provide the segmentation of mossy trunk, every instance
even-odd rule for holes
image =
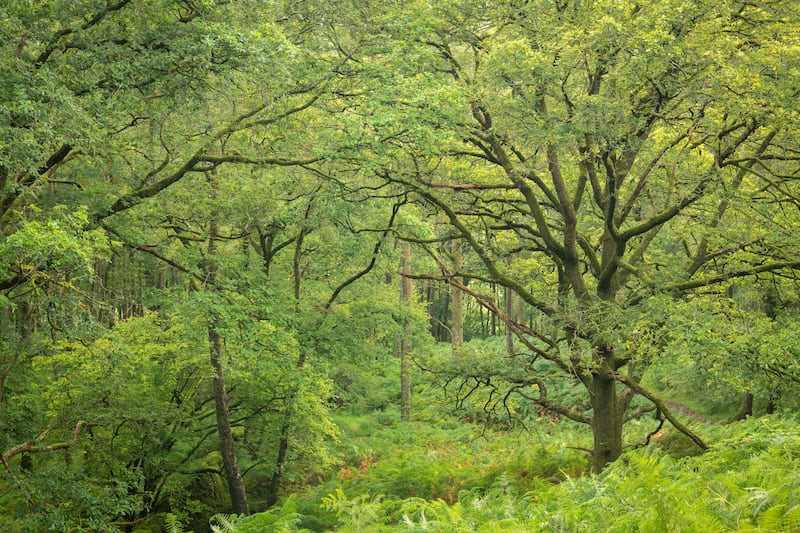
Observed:
[[[229,405],[222,360],[222,340],[217,327],[219,315],[212,311],[208,317],[207,334],[209,342],[210,363],[215,372],[213,382],[214,398],[219,447],[232,505],[233,512],[241,516],[250,515],[246,492],[235,451],[235,444],[231,424]],[[219,233],[217,213],[213,212],[209,222],[209,235],[207,251],[207,259],[202,265],[208,286],[214,291],[217,279],[218,267],[216,260],[216,243]],[[213,191],[211,195],[212,200],[216,200],[217,184],[213,174],[206,174]]]
[[[275,462],[275,466],[267,488],[266,503],[267,507],[271,507],[277,504],[279,497],[280,488],[287,462],[291,427],[292,415],[291,407],[294,401],[294,395],[293,393],[284,416],[284,422],[281,428],[278,449]]]
[[[591,379],[590,388],[591,405],[593,409],[592,426],[594,438],[593,457],[593,470],[598,473],[607,465],[619,458],[622,452],[622,415],[618,398],[615,379],[611,376],[596,372]]]

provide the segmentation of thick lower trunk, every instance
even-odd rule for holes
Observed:
[[[617,395],[615,378],[600,374],[594,374],[590,387],[591,404],[593,409],[592,428],[594,437],[593,458],[593,468],[595,472],[601,471],[605,466],[619,458],[622,452],[622,415]]]
[[[235,445],[231,425],[227,391],[225,385],[223,369],[221,363],[221,340],[219,334],[213,326],[209,326],[208,333],[210,344],[211,363],[216,373],[213,383],[217,426],[219,441],[219,448],[228,485],[233,512],[241,516],[250,515],[246,492],[235,452]]]
[[[776,410],[776,398],[775,394],[771,392],[768,398],[766,406],[766,414],[774,414]]]
[[[743,397],[743,398],[739,413],[740,419],[743,419],[749,416],[753,416],[753,407],[754,395],[750,392],[746,392]]]

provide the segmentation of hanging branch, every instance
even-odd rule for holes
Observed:
[[[665,403],[624,374],[613,372],[614,378],[627,386],[646,398],[654,404],[660,413],[679,431],[691,439],[700,449],[704,451],[708,449],[708,445],[697,435],[689,428],[677,419]]]
[[[325,310],[329,310],[338,297],[342,290],[370,272],[375,266],[380,249],[387,236],[393,227],[395,219],[400,209],[408,200],[404,199],[393,205],[391,214],[385,230],[374,246],[371,259],[369,263],[366,267],[343,282],[335,289],[324,306]]]

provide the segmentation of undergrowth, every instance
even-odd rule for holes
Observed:
[[[467,430],[444,431],[399,424],[376,431],[372,438],[357,439],[349,456],[350,464],[339,471],[339,477],[319,489],[329,491],[323,498],[317,492],[304,495],[279,514],[288,519],[261,531],[324,531],[359,532],[422,531],[447,532],[640,532],[715,532],[731,531],[776,532],[800,531],[800,429],[794,420],[765,417],[710,429],[711,450],[701,455],[676,458],[657,445],[630,451],[599,475],[583,475],[585,462],[578,452],[557,444],[540,445],[519,435],[492,435],[483,440],[471,440]]]
[[[339,451],[342,462],[330,480],[298,496],[297,511],[307,516],[302,525],[315,531],[326,531],[338,526],[337,512],[329,506],[320,506],[332,494],[367,495],[371,502],[374,495],[380,495],[381,502],[417,498],[423,501],[441,500],[446,506],[456,503],[462,491],[494,486],[500,478],[524,490],[531,490],[542,482],[558,483],[572,476],[580,476],[588,467],[586,455],[577,449],[588,444],[551,422],[543,422],[527,431],[521,430],[512,432],[488,430],[482,426],[444,418],[433,423],[403,423],[392,411],[377,415],[340,415],[337,420],[343,435]],[[368,506],[362,509],[369,516]]]

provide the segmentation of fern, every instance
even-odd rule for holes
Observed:
[[[209,518],[210,525],[212,533],[234,533],[238,532],[237,523],[238,516],[221,513],[219,513]]]
[[[761,530],[771,532],[779,532],[790,531],[786,527],[786,522],[784,519],[784,515],[785,505],[779,504],[771,507],[762,512],[758,517],[757,522]]]
[[[165,526],[167,533],[192,533],[190,532],[185,532],[182,525],[180,521],[176,515],[172,513],[168,513],[165,517]]]
[[[363,528],[369,525],[380,522],[386,519],[386,512],[381,503],[383,499],[383,495],[377,495],[370,497],[370,494],[363,494],[352,499],[348,499],[339,487],[336,491],[323,498],[322,507],[335,512],[339,520],[343,523],[348,524],[357,528]]]
[[[732,426],[715,428],[714,445],[705,455],[676,459],[655,446],[630,452],[599,475],[569,475],[571,462],[557,477],[550,466],[541,469],[541,463],[568,456],[522,449],[505,437],[479,447],[471,447],[443,432],[417,433],[414,446],[389,454],[389,433],[385,431],[386,443],[368,449],[376,456],[353,478],[324,498],[322,507],[332,512],[324,517],[331,531],[334,513],[341,532],[437,531],[441,533],[527,531],[604,531],[615,532],[640,531],[700,532],[746,531],[768,533],[800,531],[800,430],[793,420],[750,419]],[[296,514],[294,498],[288,498],[282,507],[235,521],[235,533],[297,533],[303,516]],[[506,463],[499,465],[489,455],[505,452]],[[496,465],[490,475],[474,473]],[[389,495],[367,493],[370,488]],[[347,492],[361,495],[348,498]]]
[[[304,516],[296,512],[296,504],[294,494],[286,499],[280,508],[270,510],[266,512],[258,513],[252,515],[241,519],[236,523],[237,526],[236,533],[289,533],[300,531],[298,527]]]
[[[800,531],[800,505],[796,505],[787,511],[783,518],[787,531]]]

